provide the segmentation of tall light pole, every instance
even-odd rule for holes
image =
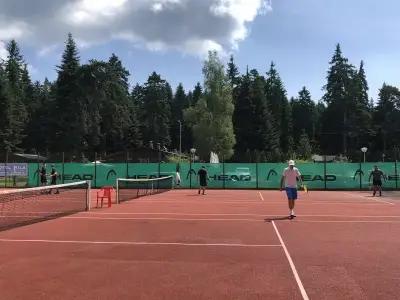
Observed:
[[[179,126],[179,153],[182,154],[182,124],[181,120],[178,120]]]
[[[361,148],[362,153],[363,151],[364,159],[364,164],[366,161],[366,153],[368,150],[368,148],[366,147],[362,147],[364,148]]]

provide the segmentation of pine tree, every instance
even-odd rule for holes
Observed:
[[[71,34],[69,33],[64,52],[62,56],[62,60],[61,65],[57,67],[58,76],[55,85],[55,99],[52,111],[53,136],[51,138],[52,143],[51,146],[52,150],[61,152],[64,151],[78,152],[84,149],[83,140],[83,119],[82,108],[78,100],[77,93],[79,90],[78,73],[80,64],[79,61],[78,50]]]
[[[298,143],[297,152],[298,155],[301,159],[306,160],[310,159],[312,155],[312,149],[309,138],[306,132],[303,129],[303,133],[301,135]]]
[[[316,123],[317,121],[315,117],[315,103],[312,101],[310,92],[304,86],[299,93],[297,98],[291,100],[291,104],[293,120],[293,126],[295,129],[293,134],[296,144],[299,140],[303,130],[304,130],[309,137],[315,139],[316,129]]]
[[[10,127],[10,123],[9,119],[10,115],[10,107],[8,89],[6,75],[5,71],[0,63],[0,108],[1,106],[0,113],[0,154],[4,151],[11,151],[13,145],[11,139],[12,132]]]
[[[108,82],[106,91],[107,101],[103,104],[102,109],[103,124],[108,120],[108,124],[105,129],[108,136],[105,141],[107,146],[107,151],[116,151],[127,150],[128,141],[127,140],[132,128],[131,119],[132,107],[130,107],[130,99],[128,78],[130,74],[127,69],[125,69],[120,60],[115,54],[112,54],[107,63],[107,74]]]
[[[21,144],[23,140],[24,136],[23,132],[27,121],[27,113],[24,101],[24,89],[22,80],[24,64],[23,56],[20,53],[19,47],[15,40],[12,40],[7,46],[8,56],[5,65],[5,73],[7,80],[7,90],[8,98],[6,107],[7,115],[6,121],[7,125],[4,129],[4,137],[7,142],[7,147],[9,151],[20,150]]]
[[[180,133],[182,136],[182,142],[186,141],[187,143],[187,138],[184,134],[184,127],[186,127],[183,121],[183,110],[189,107],[188,100],[184,89],[182,84],[179,84],[176,91],[172,104],[171,109],[172,113],[171,118],[171,145],[172,149],[179,149],[180,143]],[[182,126],[182,132],[180,132],[180,126]]]
[[[143,120],[142,112],[144,93],[143,87],[138,84],[136,84],[131,93],[131,110],[132,108],[131,117],[131,124],[129,133],[128,138],[129,144],[129,148],[140,148],[143,144],[143,133],[144,129],[142,125],[141,120]]]
[[[188,109],[185,115],[185,120],[191,123],[194,136],[194,142],[200,156],[204,158],[209,157],[210,152],[214,152],[224,159],[229,159],[233,154],[233,148],[235,144],[235,138],[233,129],[232,118],[234,107],[232,100],[232,90],[224,71],[224,67],[219,58],[216,52],[209,52],[209,56],[203,67],[204,81],[204,93],[202,97],[195,106]]]
[[[191,104],[192,106],[196,105],[200,98],[202,97],[203,93],[203,89],[200,83],[197,83],[193,91],[193,95]]]
[[[247,74],[242,77],[240,84],[237,88],[238,92],[233,115],[233,120],[234,130],[236,138],[235,152],[236,160],[240,161],[245,158],[245,154],[248,149],[255,149],[256,146],[253,144],[258,140],[254,139],[255,130],[254,125],[253,118],[254,114],[254,110],[251,98],[250,89],[251,81],[250,76],[251,75]]]
[[[358,154],[358,149],[364,145],[368,145],[372,135],[373,135],[371,124],[372,122],[372,115],[369,107],[368,86],[366,76],[364,69],[364,65],[363,61],[361,61],[359,70],[353,76],[353,91],[352,98],[355,102],[354,107],[350,114],[351,125],[351,129],[349,134],[351,139],[348,147]]]
[[[252,140],[252,146],[260,151],[265,151],[267,156],[277,158],[278,155],[280,160],[281,153],[280,148],[279,132],[275,126],[274,119],[264,92],[266,83],[264,78],[258,74],[255,70],[249,71],[252,76],[250,90],[252,113],[251,119],[246,120],[254,125],[251,129],[250,137]]]
[[[232,91],[239,83],[239,72],[237,67],[234,61],[234,58],[232,54],[230,57],[230,60],[228,64],[227,74],[229,81],[231,85]]]
[[[154,143],[159,143],[163,146],[170,146],[170,127],[171,109],[170,88],[166,81],[162,79],[157,73],[153,72],[149,77],[143,89],[143,108],[142,106],[143,113],[142,117],[143,131],[143,136],[148,140],[143,142],[146,143],[151,140]]]
[[[275,65],[272,61],[269,72],[268,70],[267,75],[265,90],[268,105],[274,119],[273,125],[277,130],[280,140],[280,147],[282,153],[287,153],[289,149],[289,145],[291,134],[291,123],[292,123],[290,110],[289,103],[286,96],[286,91],[284,87],[281,79],[276,69],[275,70]]]
[[[389,151],[400,144],[400,90],[397,88],[384,83],[379,92],[379,98],[374,117],[374,123],[376,127],[377,135],[373,149],[381,154],[382,153],[388,154]]]
[[[330,67],[327,78],[327,83],[324,88],[326,92],[323,98],[327,105],[323,120],[323,139],[326,150],[336,153],[342,152],[344,154],[348,154],[348,137],[349,133],[352,129],[351,122],[351,113],[354,108],[355,110],[354,89],[354,82],[353,78],[355,73],[354,68],[342,54],[340,45],[338,43],[333,57],[330,63]]]
[[[138,106],[132,101],[131,105],[130,106],[130,119],[128,131],[127,136],[127,148],[129,149],[133,149],[140,148],[143,144],[142,138],[141,129],[139,118]]]

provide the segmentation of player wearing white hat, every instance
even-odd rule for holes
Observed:
[[[302,185],[302,181],[301,174],[297,168],[295,166],[295,162],[291,159],[288,164],[289,165],[284,171],[282,175],[281,182],[280,186],[282,191],[284,187],[285,188],[288,199],[289,210],[290,210],[289,214],[289,218],[292,219],[297,216],[294,214],[295,201],[298,197],[297,192],[298,180],[300,183],[300,185]]]

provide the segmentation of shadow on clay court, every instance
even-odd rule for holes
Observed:
[[[283,220],[290,220],[289,216],[284,216],[286,217],[279,216],[281,217],[273,217],[264,219],[265,222],[269,222]]]

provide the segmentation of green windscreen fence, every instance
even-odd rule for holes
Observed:
[[[218,164],[204,163],[183,163],[179,164],[169,163],[115,163],[111,164],[103,163],[68,163],[48,162],[45,169],[49,175],[53,164],[58,172],[58,183],[67,183],[85,180],[90,180],[93,187],[100,187],[115,184],[117,178],[135,178],[139,179],[156,178],[166,176],[175,176],[178,171],[181,178],[181,188],[197,188],[199,184],[197,174],[203,166],[207,169],[209,178],[209,187],[217,189],[275,189],[279,188],[282,174],[287,165],[282,163],[222,163]],[[370,185],[369,176],[376,164],[386,174],[385,188],[396,189],[400,188],[400,180],[398,164],[392,162],[382,163],[306,163],[296,165],[302,175],[303,180],[307,185],[309,189],[340,189],[347,189],[351,190],[362,189],[368,189]],[[28,168],[28,185],[32,187],[40,185],[39,169],[43,166],[37,163],[29,163]]]

